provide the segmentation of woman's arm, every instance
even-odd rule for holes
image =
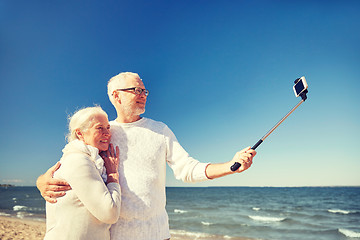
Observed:
[[[62,167],[64,168],[63,176],[67,180],[77,196],[85,206],[96,218],[105,223],[112,224],[116,222],[120,214],[121,196],[120,186],[117,181],[109,182],[106,187],[101,176],[92,161],[84,154],[72,154],[63,159]],[[113,158],[114,154],[109,157]]]

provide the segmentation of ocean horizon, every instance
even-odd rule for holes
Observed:
[[[268,186],[260,187],[195,187],[166,187],[167,197],[167,208],[171,233],[193,239],[240,239],[244,237],[248,238],[268,240],[277,239],[316,240],[360,239],[360,186],[336,186],[272,187]],[[45,202],[36,187],[16,187],[0,187],[0,216],[4,216],[41,221],[45,221]]]

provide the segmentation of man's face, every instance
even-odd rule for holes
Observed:
[[[143,91],[140,95],[135,93],[135,91],[131,90],[127,90],[125,91],[119,91],[119,95],[121,100],[121,105],[125,111],[125,113],[129,116],[138,116],[144,113],[145,112],[145,108],[147,97]],[[138,87],[142,89],[146,89],[143,83],[140,78],[134,77],[132,77],[125,80],[121,86],[120,89],[124,89],[129,88]]]

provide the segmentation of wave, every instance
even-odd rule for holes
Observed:
[[[182,230],[170,230],[172,236],[173,235],[174,235],[186,237],[190,237],[195,239],[199,239],[209,237],[209,234],[205,233],[194,232],[190,232]]]
[[[15,211],[27,210],[27,207],[26,206],[16,205],[13,207],[14,212]]]
[[[187,239],[206,240],[216,240],[227,239],[238,240],[242,240],[245,238],[239,237],[232,237],[228,235],[216,235],[207,233],[197,232],[191,232],[183,230],[170,230],[170,235],[171,233],[172,238],[177,239]]]
[[[10,216],[12,215],[7,213],[1,212],[0,212],[0,216]]]
[[[177,213],[184,214],[182,213],[186,213],[189,211],[177,209],[174,209],[174,212]]]
[[[213,224],[213,223],[201,221],[202,225],[209,226]]]
[[[357,213],[357,211],[344,210],[338,209],[329,209],[328,212],[338,214],[345,214],[345,215],[353,213]]]
[[[41,207],[31,207],[19,205],[15,205],[14,207],[13,205],[13,211],[17,212],[20,211],[28,212],[43,213],[45,212],[45,208]]]
[[[262,208],[255,207],[251,208],[255,211],[258,211]]]
[[[21,219],[33,216],[33,214],[32,213],[22,212],[17,212],[16,217]]]
[[[287,218],[285,217],[286,218],[275,217],[259,216],[249,216],[249,218],[250,218],[257,221],[266,222],[280,222],[285,220]]]
[[[338,229],[338,231],[347,237],[354,238],[360,238],[360,232],[356,232],[351,230],[345,229]]]

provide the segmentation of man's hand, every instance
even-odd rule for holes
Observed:
[[[234,157],[231,162],[231,166],[236,162],[240,163],[241,165],[241,167],[234,172],[242,172],[248,169],[252,164],[253,157],[256,155],[256,151],[252,149],[249,147],[248,147],[236,153]]]
[[[253,158],[256,154],[256,151],[248,147],[236,153],[232,160],[228,162],[215,164],[208,164],[205,170],[205,173],[208,179],[213,179],[221,177],[235,173],[239,173],[244,171],[250,167],[252,163]],[[229,168],[236,162],[241,163],[241,167],[234,172]]]
[[[54,179],[53,176],[56,170],[58,170],[60,166],[60,162],[57,162],[54,166],[50,168],[47,172],[40,176],[39,177],[36,182],[36,185],[42,196],[47,202],[51,203],[55,203],[57,202],[56,198],[63,196],[67,193],[64,192],[71,189],[70,185],[69,185],[66,181],[58,179]]]

